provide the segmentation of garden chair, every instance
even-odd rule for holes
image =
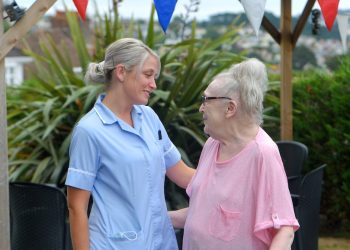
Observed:
[[[299,142],[295,141],[277,141],[276,143],[278,147],[284,166],[286,174],[288,179],[288,183],[289,189],[292,194],[297,194],[300,185],[301,177],[301,173],[304,165],[305,165],[308,155],[308,148],[303,144]]]
[[[296,216],[299,222],[300,226],[299,230],[295,234],[292,250],[318,250],[318,236],[320,220],[319,214],[320,210],[321,195],[322,191],[323,177],[324,168],[327,166],[324,164],[319,167],[311,171],[304,176],[301,182],[298,200],[297,204],[294,208]]]
[[[11,246],[11,250],[64,250],[70,248],[70,239],[67,224],[67,204],[65,195],[61,190],[55,187],[41,184],[27,183],[10,183],[9,187],[10,209],[10,224]]]

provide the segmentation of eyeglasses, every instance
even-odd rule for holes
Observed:
[[[215,97],[201,96],[201,101],[203,104],[207,101],[210,100],[219,99],[223,99],[232,100],[231,98],[227,97]]]

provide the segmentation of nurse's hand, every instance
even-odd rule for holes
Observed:
[[[172,222],[174,228],[176,228],[180,229],[184,228],[185,223],[187,216],[188,208],[186,208],[182,209],[173,211],[168,211],[168,214]]]

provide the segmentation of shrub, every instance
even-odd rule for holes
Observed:
[[[294,140],[299,141],[308,146],[309,150],[309,156],[308,163],[304,171],[306,172],[324,163],[328,164],[325,171],[321,208],[321,213],[326,216],[326,228],[333,229],[341,229],[349,230],[350,208],[350,149],[349,145],[350,139],[350,87],[349,83],[350,69],[350,56],[341,61],[339,68],[334,73],[330,74],[315,71],[311,71],[294,77],[293,86],[293,122]],[[278,117],[279,107],[279,102],[268,102],[273,108],[272,114]],[[279,128],[266,128],[273,136],[275,140],[279,140]],[[275,89],[269,93],[279,97],[279,91]]]

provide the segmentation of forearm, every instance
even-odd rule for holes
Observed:
[[[69,214],[70,226],[72,243],[73,247],[74,250],[88,250],[90,249],[89,245],[89,238],[88,221],[87,214],[83,212],[70,209]]]
[[[269,249],[270,250],[290,250],[294,237],[294,232],[293,227],[286,226],[282,226],[278,231],[272,241],[272,243]]]
[[[185,209],[182,209],[174,211],[170,211],[168,212],[169,216],[170,217],[174,228],[184,228],[185,223],[187,216],[188,208],[183,208]]]
[[[195,169],[191,168],[187,166],[186,165],[186,169],[184,171],[183,179],[180,180],[182,181],[178,183],[179,186],[185,189],[186,189],[192,178],[195,172]]]
[[[80,189],[68,186],[67,189],[67,197],[69,213],[69,217],[71,232],[72,245],[74,250],[89,250],[90,248],[88,224],[88,219],[87,212],[90,195],[90,192],[85,190]]]
[[[177,164],[169,169],[168,169],[166,174],[168,178],[179,186],[183,188],[187,188],[188,185],[196,170],[188,166],[181,160],[177,163]]]

